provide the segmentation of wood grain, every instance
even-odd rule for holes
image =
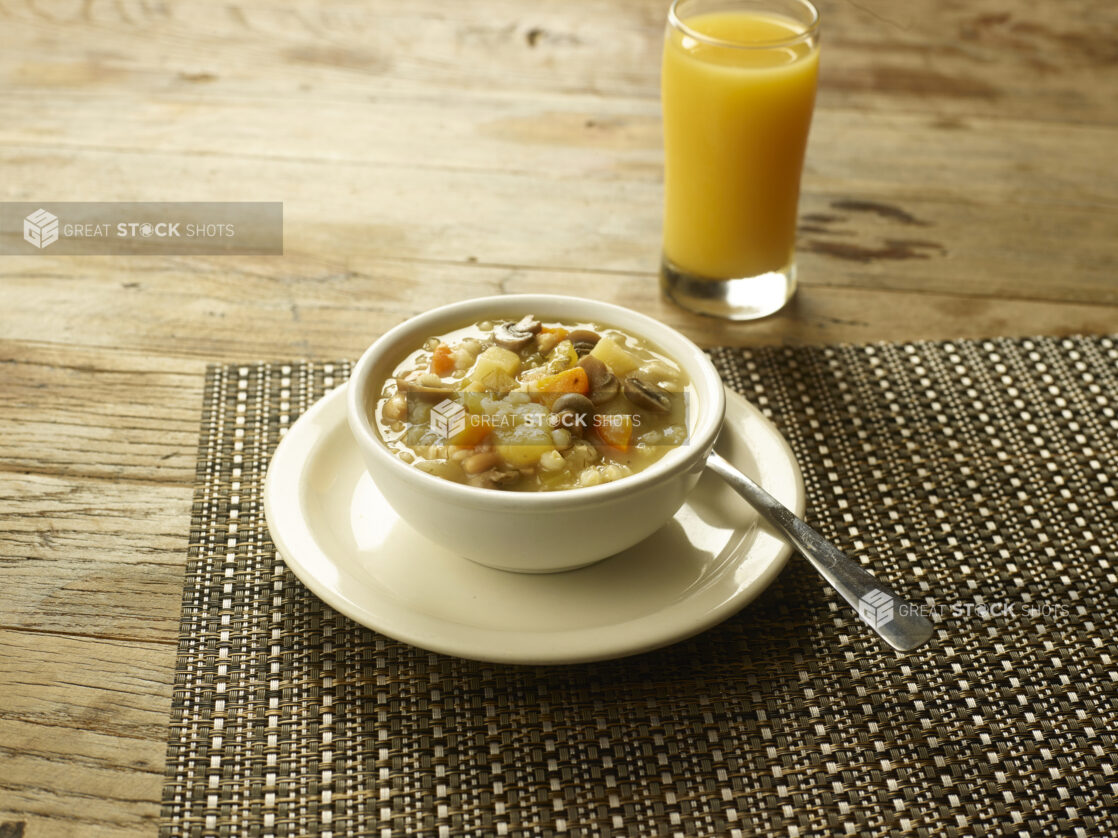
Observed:
[[[173,671],[175,645],[143,643],[134,639],[99,638],[0,629],[0,649],[5,663],[0,672],[0,692],[5,696],[0,711],[0,756],[6,769],[0,775],[4,820],[25,822],[25,835],[83,835],[155,834],[170,701],[169,671]]]
[[[353,357],[386,328],[439,302],[517,291],[566,291],[630,305],[658,317],[706,345],[799,344],[1117,331],[1118,319],[1118,5],[1098,0],[1011,4],[1001,0],[825,0],[821,86],[804,179],[799,238],[801,290],[786,311],[758,323],[737,326],[687,315],[660,299],[657,288],[662,163],[658,95],[659,49],[666,3],[647,0],[460,0],[229,3],[155,4],[0,1],[0,200],[279,200],[286,210],[284,257],[60,257],[42,254],[0,257],[0,570],[0,836],[155,836],[205,364],[260,359]]]

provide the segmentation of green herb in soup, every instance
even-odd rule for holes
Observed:
[[[375,406],[376,425],[387,446],[402,460],[432,474],[471,486],[516,491],[545,491],[591,486],[618,480],[650,466],[671,448],[686,442],[689,381],[680,366],[648,342],[620,330],[591,323],[541,322],[530,314],[517,321],[490,321],[475,323],[429,339],[404,359],[384,386]]]

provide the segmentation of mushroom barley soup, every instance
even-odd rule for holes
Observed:
[[[613,481],[644,469],[687,439],[687,376],[680,366],[647,342],[620,330],[589,323],[542,323],[530,314],[516,322],[483,321],[431,338],[399,364],[378,398],[374,414],[381,437],[398,457],[433,475],[477,487],[522,491],[543,491],[592,486]]]

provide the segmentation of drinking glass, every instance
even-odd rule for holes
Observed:
[[[688,310],[735,320],[750,320],[777,312],[792,296],[796,288],[795,233],[801,174],[815,98],[819,61],[819,14],[809,0],[674,0],[669,11],[662,62],[662,101],[665,154],[664,218],[661,286],[666,296]]]

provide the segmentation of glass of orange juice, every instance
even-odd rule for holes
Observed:
[[[661,87],[665,152],[665,193],[661,284],[665,294],[685,309],[735,320],[752,320],[778,311],[792,296],[796,288],[795,238],[800,179],[815,98],[819,55],[819,14],[809,0],[674,0],[670,7],[663,54]]]

